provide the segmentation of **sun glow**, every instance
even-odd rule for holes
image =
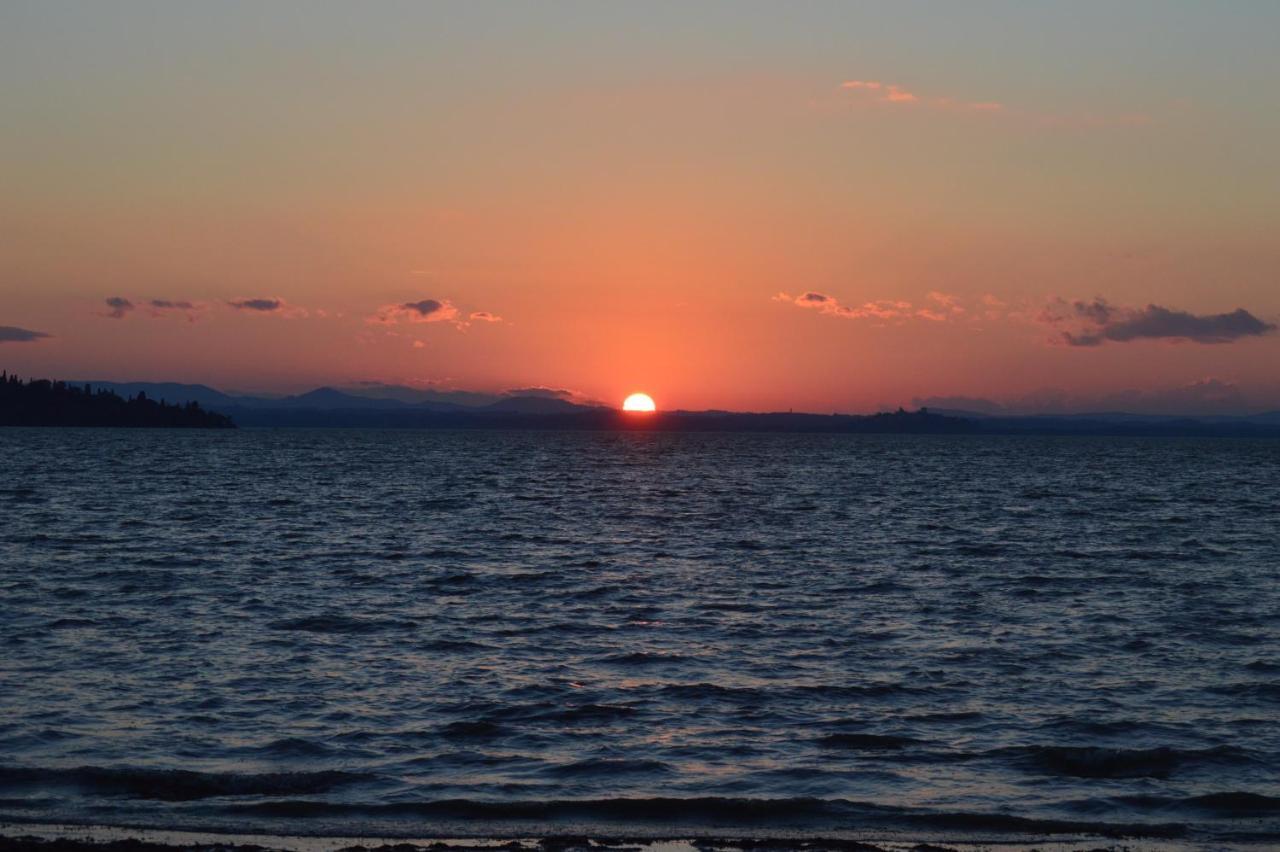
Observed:
[[[656,410],[656,406],[654,400],[649,395],[642,393],[633,393],[624,400],[623,407],[623,411],[634,412],[652,412]]]

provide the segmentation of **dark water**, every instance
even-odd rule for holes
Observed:
[[[428,833],[442,826],[475,834],[578,825],[660,832],[698,826],[828,832],[1039,834],[1088,829],[1196,839],[1280,841],[1280,444],[1260,441],[318,431],[207,433],[0,430],[0,818],[290,831]]]

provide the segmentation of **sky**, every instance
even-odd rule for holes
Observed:
[[[278,393],[371,382],[491,391],[542,386],[616,404],[630,391],[648,391],[662,408],[864,412],[897,405],[1022,410],[1253,411],[1280,408],[1280,332],[1280,4],[1269,2],[892,3],[600,2],[30,2],[2,0],[0,21],[0,367],[19,374],[74,379],[203,382],[226,390]]]

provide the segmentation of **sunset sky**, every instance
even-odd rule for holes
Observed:
[[[490,391],[542,385],[617,404],[632,390],[648,391],[662,407],[861,412],[894,405],[999,403],[1020,409],[1262,410],[1280,405],[1280,3],[560,3],[2,2],[0,12],[0,368],[50,378],[195,381],[234,391],[284,392],[369,381]]]

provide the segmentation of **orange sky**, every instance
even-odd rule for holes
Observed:
[[[955,8],[704,4],[626,8],[568,3],[513,9],[495,4],[352,6],[224,3],[202,9],[138,3],[93,7],[17,2],[0,11],[0,105],[11,129],[0,143],[0,365],[18,373],[84,379],[196,381],[231,390],[286,391],[370,381],[488,390],[542,385],[617,404],[628,391],[648,390],[662,407],[862,411],[940,397],[986,399],[1019,407],[1120,405],[1215,410],[1279,407],[1280,111],[1276,109],[1275,7],[1238,5],[1225,12],[1169,4],[1080,7],[1071,13],[996,3]]]

